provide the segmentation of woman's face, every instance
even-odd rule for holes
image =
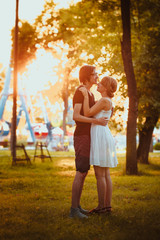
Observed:
[[[106,89],[102,84],[100,81],[97,85],[97,91],[101,93],[105,91],[106,91]]]

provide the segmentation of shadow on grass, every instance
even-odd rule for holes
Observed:
[[[141,176],[159,176],[160,174],[160,165],[154,164],[139,164],[139,168],[138,175]]]
[[[154,164],[149,164],[150,168],[153,170],[155,170],[160,171],[160,165]]]

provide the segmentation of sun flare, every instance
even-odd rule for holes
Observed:
[[[27,66],[27,71],[23,73],[20,77],[21,88],[25,89],[26,94],[34,95],[39,91],[43,90],[47,88],[49,82],[53,82],[51,83],[54,84],[58,81],[58,77],[56,74],[55,70],[58,66],[59,60],[53,57],[52,53],[50,52],[46,52],[45,50],[41,49],[39,49],[36,54],[36,59],[31,63]]]

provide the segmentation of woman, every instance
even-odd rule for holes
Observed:
[[[90,165],[93,165],[97,182],[98,202],[98,206],[89,212],[91,213],[95,212],[96,213],[111,212],[112,187],[112,183],[109,168],[112,167],[116,167],[118,163],[116,155],[114,140],[108,126],[103,126],[92,124],[91,129],[91,138],[90,161]],[[87,89],[84,87],[80,88],[84,96],[84,115],[88,117],[90,116],[94,116],[94,118],[105,117],[109,120],[111,116],[112,110],[112,103],[111,99],[114,95],[114,93],[117,89],[117,82],[114,78],[110,77],[104,77],[98,85],[97,90],[101,94],[102,98],[93,106],[90,109],[89,105]]]

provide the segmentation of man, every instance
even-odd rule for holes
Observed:
[[[70,217],[73,218],[75,217],[80,218],[89,218],[85,215],[89,212],[81,208],[80,204],[80,200],[84,182],[86,176],[90,167],[89,161],[90,149],[90,128],[92,123],[105,126],[107,124],[107,120],[105,118],[101,118],[97,119],[85,117],[83,111],[83,102],[84,98],[82,93],[79,89],[82,85],[80,85],[76,90],[73,99],[73,107],[74,109],[73,114],[73,118],[76,123],[76,128],[74,134],[74,142],[75,154],[76,174],[73,182],[72,189],[72,205],[70,211]],[[98,75],[97,75],[95,67],[89,65],[85,65],[80,68],[79,74],[79,79],[80,83],[87,88],[89,97],[89,104],[91,108],[95,103],[94,95],[90,92],[90,88],[91,88],[93,84],[97,84]]]

